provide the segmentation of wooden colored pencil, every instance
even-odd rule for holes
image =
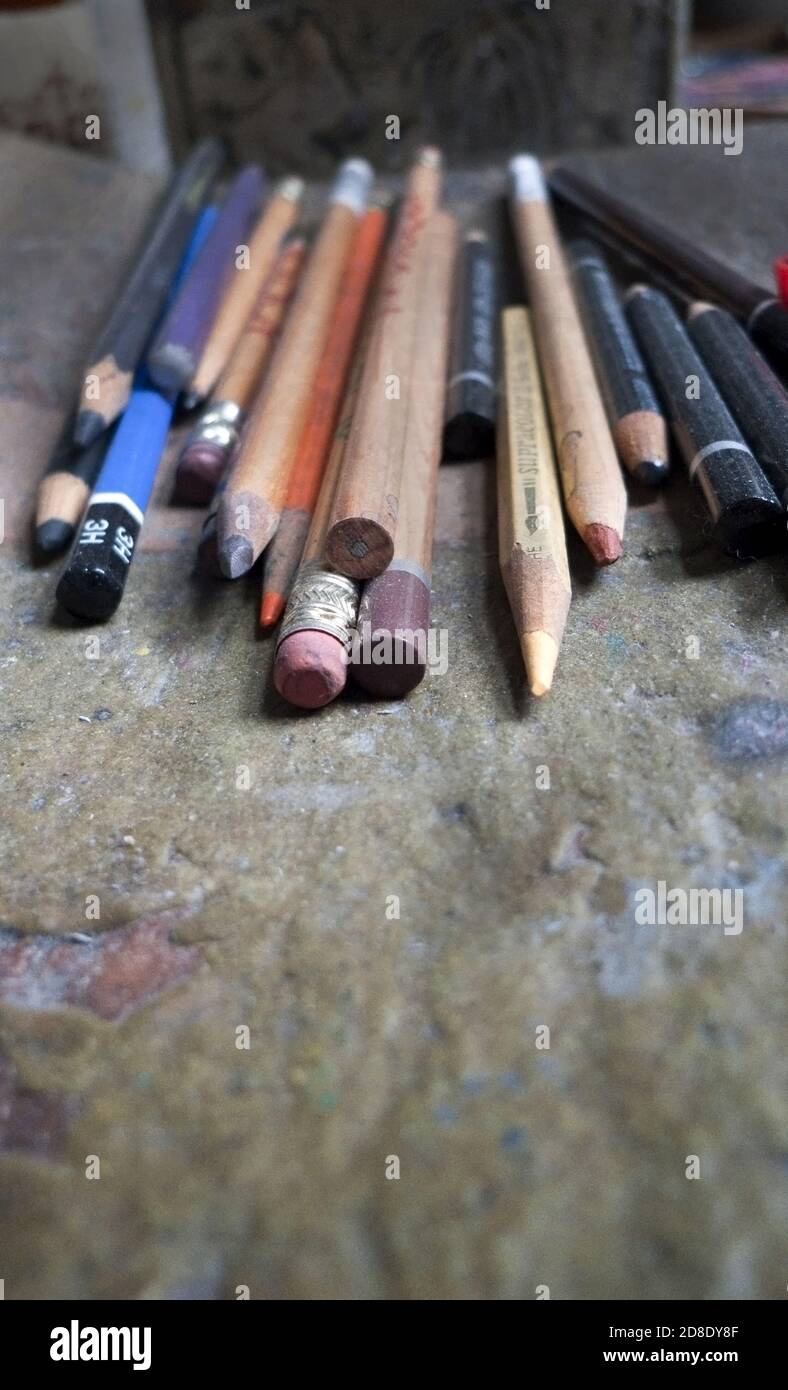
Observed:
[[[783,368],[788,367],[788,308],[768,289],[754,282],[736,268],[717,258],[703,246],[694,243],[671,226],[655,221],[650,212],[639,208],[566,167],[559,165],[552,168],[549,179],[551,189],[568,205],[605,226],[621,240],[634,246],[668,271],[669,275],[694,297],[707,295],[725,304],[745,325],[765,351],[776,356]]]
[[[125,407],[131,391],[135,371],[161,313],[175,274],[195,226],[195,219],[224,160],[223,145],[214,138],[204,140],[194,149],[175,177],[145,237],[131,275],[118,295],[85,371],[75,427],[75,442],[84,448],[115,420]]]
[[[309,415],[297,449],[279,526],[266,554],[260,624],[266,629],[279,621],[300,559],[320,485],[368,293],[378,261],[387,222],[387,213],[382,206],[374,206],[367,211],[358,226],[314,385]]]
[[[290,703],[305,709],[318,709],[336,698],[346,686],[349,649],[356,623],[360,590],[359,583],[333,571],[325,558],[325,540],[336,487],[343,468],[351,425],[356,410],[373,320],[367,314],[354,356],[320,489],[295,580],[291,588],[278,637],[273,676],[276,689]]]
[[[577,240],[568,249],[582,315],[593,351],[597,375],[614,441],[625,467],[638,480],[651,486],[664,482],[669,474],[669,451],[667,426],[645,365],[629,326],[614,283],[601,253],[589,240]]]
[[[453,317],[445,412],[444,439],[444,457],[449,460],[487,459],[494,454],[497,413],[497,350],[499,330],[499,271],[496,254],[488,237],[483,231],[475,229],[466,234],[458,268]]]
[[[503,311],[503,393],[498,434],[498,521],[500,566],[520,642],[531,694],[541,696],[550,691],[570,603],[571,591],[562,508],[552,441],[541,384],[537,356],[528,311],[518,306]]]
[[[113,436],[114,426],[100,434],[87,448],[81,449],[73,443],[74,419],[73,413],[63,429],[54,449],[46,472],[38,487],[35,527],[36,546],[42,554],[55,554],[65,549],[72,541],[78,524],[84,512],[94,483]]]
[[[265,184],[262,172],[257,165],[250,165],[237,175],[217,213],[215,224],[176,300],[165,316],[146,359],[154,384],[164,391],[180,391],[191,381],[215,316],[224,286],[232,272],[237,246],[244,241],[261,205]]]
[[[217,384],[211,400],[202,411],[180,454],[175,477],[175,498],[179,502],[200,507],[209,503],[234,451],[249,409],[254,399],[273,350],[302,268],[307,245],[306,238],[293,236],[285,241],[278,258],[227,365]]]
[[[234,267],[186,394],[186,405],[192,407],[211,395],[236,346],[273,267],[283,239],[294,226],[304,188],[302,179],[290,176],[279,183],[249,239],[247,260]]]
[[[511,161],[513,216],[523,274],[526,281],[554,433],[566,507],[570,517],[598,565],[611,564],[621,556],[626,510],[626,494],[620,468],[573,295],[568,273],[538,160],[520,155]]]
[[[366,204],[372,172],[365,160],[347,160],[341,167],[324,221],[305,269],[264,388],[249,417],[218,513],[219,562],[227,578],[236,578],[249,570],[270,540],[277,527],[298,443],[305,424],[318,367],[360,217]]]
[[[735,558],[748,559],[785,547],[785,520],[781,503],[738,427],[679,316],[667,296],[649,286],[634,285],[626,297],[627,311],[641,348],[658,385],[678,445],[686,463],[690,478],[699,485],[708,509],[715,539]],[[688,390],[688,382],[697,384],[697,390]]]
[[[446,211],[437,211],[431,219],[413,355],[413,377],[404,447],[404,466],[392,561],[384,573],[365,584],[360,604],[358,630],[351,666],[355,679],[369,693],[388,698],[401,698],[421,682],[426,672],[430,624],[431,568],[439,463],[441,459],[446,371],[448,361],[453,271],[457,247],[457,221]]]
[[[383,572],[392,558],[403,460],[403,449],[413,375],[412,356],[428,227],[438,203],[441,179],[439,151],[429,148],[422,151],[408,179],[405,197],[385,261],[381,285],[376,300],[376,324],[371,340],[342,476],[335,496],[325,554],[334,568],[352,578],[368,579]]]

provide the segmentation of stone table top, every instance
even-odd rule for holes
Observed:
[[[255,1298],[534,1298],[547,1285],[552,1299],[783,1298],[785,1289],[785,907],[788,579],[785,557],[737,566],[708,544],[701,505],[681,474],[661,498],[634,491],[623,560],[599,574],[570,537],[574,595],[553,694],[530,701],[497,565],[493,474],[485,462],[442,470],[434,582],[434,625],[448,636],[448,666],[400,705],[349,697],[314,717],[289,711],[271,690],[271,644],[254,633],[259,580],[214,586],[193,575],[194,519],[166,508],[166,478],[120,612],[96,635],[54,615],[55,566],[32,568],[23,542],[31,495],[96,323],[81,307],[91,285],[111,287],[154,192],[115,172],[117,202],[89,210],[94,262],[50,150],[2,139],[4,178],[20,191],[2,255],[3,336],[17,359],[0,374],[3,489],[11,524],[1,551],[0,667],[4,802],[0,907],[0,1245],[6,1298],[235,1298],[241,1285]],[[630,150],[586,157],[589,165],[764,279],[788,238],[784,126],[748,129],[740,159],[716,149]],[[658,886],[742,890],[744,929],[640,924],[636,893]],[[504,187],[500,173],[450,178],[447,198],[463,213]],[[60,153],[74,189],[80,156]],[[99,179],[95,160],[78,177]]]

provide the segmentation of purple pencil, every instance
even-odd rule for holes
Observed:
[[[259,166],[247,166],[233,180],[214,227],[154,341],[147,363],[153,381],[163,391],[178,393],[189,383],[196,369],[238,246],[242,244],[262,204],[265,181]]]

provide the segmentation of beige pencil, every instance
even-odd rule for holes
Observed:
[[[536,697],[550,691],[571,597],[563,517],[555,460],[528,310],[515,306],[503,312],[503,386],[497,442],[498,478],[498,521],[500,566],[520,641],[530,690]]]
[[[511,161],[513,216],[522,269],[525,278],[553,427],[566,507],[570,517],[598,565],[611,564],[621,556],[626,510],[626,493],[616,453],[572,291],[570,280],[538,160],[522,154]]]
[[[370,579],[383,572],[392,558],[403,464],[403,452],[413,374],[413,350],[429,226],[440,195],[440,152],[429,147],[421,152],[409,176],[404,199],[384,263],[380,290],[374,305],[375,321],[343,468],[334,499],[326,543],[326,557],[337,571],[351,578]]]
[[[187,404],[194,405],[210,394],[228,363],[272,269],[283,239],[295,222],[304,188],[303,180],[291,176],[281,181],[258,221],[249,242],[247,260],[234,269],[186,395]]]
[[[328,209],[303,273],[263,390],[253,407],[240,442],[239,451],[218,509],[217,522],[220,566],[225,577],[236,578],[249,570],[276,531],[287,491],[291,469],[310,406],[311,395],[360,218],[366,206],[373,169],[366,161],[354,159],[343,162],[331,193]]]

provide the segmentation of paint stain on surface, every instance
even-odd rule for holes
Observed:
[[[183,913],[166,911],[92,938],[66,939],[44,935],[26,936],[12,930],[0,931],[0,1000],[24,1008],[46,1011],[70,1005],[85,1009],[110,1022],[122,1019],[158,995],[191,976],[200,964],[201,954],[197,948],[173,944],[169,935]]]
[[[79,1102],[76,1098],[45,1091],[37,1091],[18,1085],[15,1069],[10,1061],[0,1054],[0,1152],[24,1152],[41,1158],[54,1159],[62,1153],[69,1124],[79,1108]]]
[[[719,755],[727,760],[734,760],[783,756],[788,752],[788,704],[772,699],[753,699],[736,700],[714,715],[708,725],[709,735]]]

